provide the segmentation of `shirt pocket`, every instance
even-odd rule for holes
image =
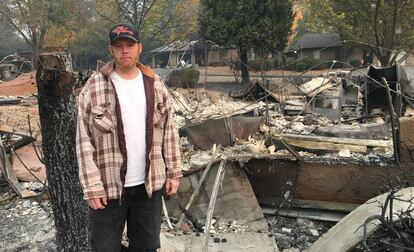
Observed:
[[[153,120],[154,122],[153,124],[155,128],[162,129],[164,128],[165,120],[167,111],[164,103],[158,103],[155,107],[154,112],[154,116]]]
[[[96,130],[95,131],[98,135],[103,134],[110,133],[114,131],[114,124],[111,111],[108,107],[99,106],[95,106],[91,108],[91,113],[93,117],[93,125]]]

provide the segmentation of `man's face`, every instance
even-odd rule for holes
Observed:
[[[142,49],[142,44],[133,41],[128,39],[124,39],[122,38],[115,41],[111,44],[110,49],[112,55],[115,61],[116,66],[124,70],[128,70],[133,68],[135,67]]]

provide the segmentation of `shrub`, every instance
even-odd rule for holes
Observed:
[[[194,88],[199,79],[200,73],[199,71],[193,68],[189,68],[185,69],[178,69],[171,72],[168,77],[165,83],[169,86],[179,87],[186,88]]]
[[[286,68],[284,69],[289,70],[300,72],[302,72],[310,69],[315,70],[328,69],[332,67],[333,69],[338,68],[342,68],[343,64],[339,62],[335,62],[334,65],[332,61],[326,62],[323,61],[319,59],[309,58],[305,58],[304,60],[292,63],[291,64],[292,60],[290,60],[290,66],[288,61]]]
[[[248,62],[248,66],[250,70],[255,71],[260,71],[265,70],[263,71],[268,71],[275,68],[277,64],[277,60],[273,58],[269,59],[264,59],[266,60],[261,59],[251,60]],[[242,63],[238,60],[232,60],[231,63],[232,68],[235,70],[240,70],[241,64]]]
[[[325,64],[320,64],[322,61],[318,59],[310,58],[305,58],[304,60],[300,61],[295,61],[295,59],[291,59],[291,60],[287,62],[287,66],[284,68],[287,70],[302,72],[312,68],[312,70],[316,70],[321,69],[323,68]]]
[[[335,69],[339,68],[343,68],[344,66],[344,64],[340,62],[335,62],[332,68]],[[329,63],[332,64],[332,63],[333,62]]]
[[[261,59],[257,60],[250,60],[248,64],[251,70],[256,71],[260,71],[265,70],[263,71],[268,71],[275,68],[277,64],[277,63],[276,59],[268,59],[262,60],[264,59]]]
[[[362,65],[360,60],[356,59],[354,59],[350,61],[350,65],[356,68],[361,67],[361,65]]]
[[[309,68],[306,62],[302,61],[303,62],[298,62],[294,65],[292,66],[295,68],[291,69],[298,72],[302,72],[308,69]]]

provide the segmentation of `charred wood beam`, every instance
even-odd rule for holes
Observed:
[[[192,224],[195,229],[199,232],[203,232],[203,225],[199,222],[197,218],[195,217],[187,210],[179,204],[178,203],[179,207],[185,216]]]
[[[285,134],[277,135],[279,134],[274,134],[273,136],[278,138],[282,137],[286,140],[290,139],[305,140],[319,142],[323,142],[339,144],[352,145],[361,146],[382,147],[389,147],[391,141],[383,140],[361,139],[348,138],[330,137],[305,135]]]
[[[287,150],[301,162],[303,162],[304,161],[302,157],[300,156],[298,152],[297,152],[282,138],[280,138],[281,143],[285,146]]]
[[[257,153],[243,153],[239,154],[227,154],[227,160],[230,162],[245,162],[249,161],[253,159],[268,160],[292,160],[297,157],[293,156],[295,155],[285,154],[277,154]],[[185,170],[182,172],[184,177],[190,176],[205,170],[208,165],[209,164],[205,164],[200,166],[192,166],[189,170]],[[214,159],[212,165],[216,164],[220,162],[221,158],[219,157],[215,159]]]
[[[359,121],[361,120],[374,118],[379,117],[384,117],[384,114],[382,113],[376,113],[374,114],[366,115],[355,118],[351,118],[346,120],[341,121],[344,123],[346,123],[355,121]]]
[[[19,99],[0,99],[0,105],[13,105],[20,104],[21,102],[21,100]]]

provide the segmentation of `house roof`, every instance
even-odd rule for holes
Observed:
[[[342,47],[342,43],[338,34],[328,33],[308,33],[310,34],[305,34],[297,39],[289,45],[287,50],[290,51],[298,50],[303,49],[324,48],[325,47]]]
[[[158,53],[176,51],[182,51],[191,50],[198,42],[198,40],[193,40],[195,41],[177,41],[172,43],[168,45],[165,45],[155,49],[151,50],[150,53]]]

